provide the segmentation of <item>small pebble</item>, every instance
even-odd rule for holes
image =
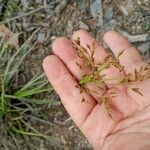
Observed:
[[[113,18],[114,13],[112,7],[111,7],[107,9],[104,15],[104,18],[107,20],[109,20]]]
[[[38,42],[43,43],[45,40],[45,33],[41,32],[39,32],[38,35],[38,40],[37,38]]]
[[[79,23],[79,27],[80,29],[89,30],[89,28],[84,22],[80,21]]]
[[[41,4],[42,4],[42,0],[36,0],[36,3]]]
[[[144,43],[143,43],[137,48],[141,51],[139,52],[145,53],[150,50],[150,43],[148,42]]]
[[[91,0],[90,5],[90,10],[93,17],[95,19],[98,21],[98,25],[102,25],[103,23],[103,17],[102,4],[102,0]]]

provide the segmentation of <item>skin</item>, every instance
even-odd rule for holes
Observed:
[[[74,86],[77,85],[77,81],[75,79],[80,79],[82,75],[86,73],[87,70],[83,71],[77,67],[76,62],[81,62],[81,61],[72,45],[71,41],[65,37],[61,37],[56,39],[53,43],[52,48],[54,54],[46,57],[43,62],[43,67],[48,78],[51,83],[60,97],[63,104],[66,109],[76,124],[86,137],[92,145],[95,150],[120,150],[118,149],[127,150],[146,150],[150,149],[150,96],[149,92],[150,84],[150,79],[144,81],[135,83],[131,85],[120,86],[110,82],[107,84],[108,92],[113,90],[117,91],[117,97],[112,99],[111,100],[111,109],[112,107],[111,115],[112,117],[109,116],[105,109],[104,105],[99,105],[94,98],[90,93],[84,93],[84,97],[91,103],[89,104],[85,103],[81,103],[83,95],[82,93],[81,95],[79,89]],[[135,67],[137,68],[141,66],[148,65],[143,62],[141,57],[138,52],[137,49],[130,44],[127,39],[120,34],[114,31],[108,31],[103,37],[103,39],[110,48],[115,56],[124,49],[125,50],[120,59],[120,63],[125,66],[125,70],[124,74],[119,74],[118,70],[114,68],[107,69],[105,72],[107,75],[107,77],[119,76],[123,76],[129,72],[133,72]],[[95,40],[89,33],[83,30],[79,30],[74,33],[72,37],[73,39],[80,38],[82,47],[86,47],[87,44],[91,45]],[[104,48],[103,49],[97,41],[96,46],[96,51],[94,57],[95,61],[102,60],[107,54]],[[138,87],[143,96],[130,90],[134,87]],[[101,94],[99,90],[96,86],[90,86],[90,84],[88,88],[96,90]]]

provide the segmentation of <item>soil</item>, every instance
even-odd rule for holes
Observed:
[[[33,42],[37,40],[38,44],[26,59],[22,69],[24,73],[24,77],[25,81],[29,80],[39,69],[42,73],[41,63],[45,56],[52,53],[51,48],[52,41],[59,36],[63,36],[70,37],[74,31],[81,28],[87,30],[92,34],[99,40],[101,40],[101,34],[111,29],[114,29],[123,33],[125,32],[129,35],[134,37],[134,36],[138,35],[141,37],[141,41],[134,41],[133,44],[138,48],[144,59],[146,62],[150,63],[150,18],[149,10],[150,4],[150,0],[112,0],[114,1],[108,0],[41,0],[16,0],[20,7],[17,11],[11,14],[6,14],[6,7],[11,0],[7,0],[7,4],[0,1],[1,10],[1,21],[7,20],[7,18],[14,18],[16,15],[21,17],[12,21],[4,22],[14,32],[24,32],[20,38],[20,42],[25,41],[31,34],[35,30],[38,28],[40,29],[33,40]],[[56,93],[52,92],[51,94],[46,94],[42,96],[50,99],[55,101],[51,106],[46,106],[43,112],[50,122],[54,124],[50,129],[50,133],[55,136],[61,138],[61,143],[56,146],[40,138],[31,138],[34,144],[33,149],[38,150],[51,150],[55,149],[76,150],[88,150],[92,149],[91,145],[87,141],[80,131],[78,129],[71,119],[62,105]],[[28,149],[25,144],[21,146],[15,147],[15,149]],[[24,14],[28,12],[35,11],[37,8],[41,8],[40,10],[23,16],[20,15]],[[42,130],[47,130],[45,129],[49,127],[42,125],[37,126]],[[146,39],[143,38],[144,35],[148,35]],[[43,8],[40,7],[44,6]]]

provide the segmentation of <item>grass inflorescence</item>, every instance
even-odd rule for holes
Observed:
[[[88,92],[93,94],[99,104],[103,103],[107,111],[110,112],[111,108],[111,99],[116,97],[117,93],[113,91],[108,93],[103,91],[103,88],[100,87],[105,86],[106,88],[108,84],[107,81],[115,81],[114,83],[117,85],[128,85],[138,81],[142,81],[150,78],[150,69],[149,65],[144,67],[142,65],[139,69],[135,68],[133,73],[129,73],[125,75],[119,77],[107,78],[105,73],[104,75],[104,71],[112,67],[114,67],[118,69],[121,75],[125,73],[124,66],[122,66],[119,59],[123,55],[124,51],[123,49],[116,57],[115,57],[110,54],[109,54],[102,60],[96,61],[96,63],[94,58],[95,50],[95,43],[94,41],[91,47],[87,43],[87,48],[81,46],[80,42],[80,38],[76,38],[78,39],[73,40],[73,45],[76,50],[78,55],[81,59],[83,64],[79,64],[77,61],[76,64],[80,69],[84,71],[86,68],[90,68],[90,72],[82,76],[80,80],[79,79],[79,84],[78,88],[80,88],[81,93],[84,91]],[[105,94],[101,94],[96,91],[90,90],[86,85],[89,84],[93,84],[99,87],[99,89]],[[142,96],[144,96],[138,87],[134,87],[130,89],[136,93]],[[83,97],[82,102],[87,102],[85,98],[84,99]]]

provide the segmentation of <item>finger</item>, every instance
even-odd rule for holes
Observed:
[[[71,75],[67,69],[58,57],[54,55],[53,55],[46,57],[43,62],[43,67],[47,76],[49,80],[60,97],[66,109],[75,122],[79,127],[83,124],[86,119],[88,115],[92,110],[95,105],[95,101],[86,93],[85,92],[81,94],[80,91],[80,89],[76,87],[77,83],[76,82]],[[87,101],[89,102],[87,103],[81,103],[81,102],[83,98]]]
[[[87,48],[87,43],[91,48],[94,42],[95,44],[95,51],[94,55],[95,63],[97,63],[101,61],[103,61],[103,60],[108,54],[102,46],[96,41],[94,37],[90,35],[87,31],[82,30],[78,30],[80,31],[77,31],[74,33],[72,38],[75,39],[79,38],[78,37],[80,38],[80,42],[81,46],[84,46],[82,47]],[[120,75],[120,71],[116,68],[112,66],[113,67],[111,67],[107,69],[102,72],[103,74],[107,74],[106,75],[104,78],[104,79],[106,78],[108,79],[116,77],[114,78],[118,77],[119,79]],[[107,83],[107,86],[110,87],[110,84],[115,84],[116,82],[117,81],[110,80],[106,80],[105,83]],[[90,51],[89,52],[90,54]]]
[[[105,50],[95,38],[86,31],[84,30],[79,30],[75,32],[74,33],[72,37],[72,39],[75,39],[80,38],[80,42],[81,46],[82,46],[87,49],[90,55],[90,53],[91,53],[89,49],[88,50],[87,45],[90,45],[88,46],[92,47],[94,42],[95,52],[93,57],[94,57],[95,62],[98,62],[102,60],[107,56],[107,52]]]
[[[64,63],[70,71],[77,79],[81,79],[81,77],[89,72],[91,70],[88,68],[84,69],[84,70],[79,68],[76,63],[80,64],[81,65],[83,64],[84,65],[81,59],[78,55],[72,44],[72,42],[66,38],[61,37],[61,38],[56,39],[53,44],[52,47],[54,54],[58,56]],[[89,85],[88,83],[87,87],[89,90],[90,94],[96,98],[94,93],[99,93],[101,95],[103,93],[102,89],[103,89],[105,93],[105,86],[102,86],[101,89],[95,85]]]
[[[120,52],[124,50],[123,54],[120,57],[120,61],[123,66],[125,66],[125,71],[127,71],[127,72],[133,68],[140,63],[141,63],[142,59],[139,53],[135,47],[131,45],[125,37],[118,33],[114,31],[107,31],[109,32],[105,33],[104,37],[103,37],[105,42],[110,48],[113,52],[116,57],[119,53]]]
[[[62,37],[58,38],[54,41],[52,45],[52,49],[55,55],[57,55],[63,62],[71,72],[77,79],[79,79],[89,71],[88,69],[84,70],[82,70],[78,67],[76,63],[77,63],[81,64],[82,62],[73,46],[70,40],[66,38]]]

